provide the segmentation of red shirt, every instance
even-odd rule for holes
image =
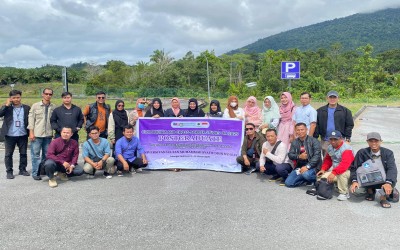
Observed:
[[[46,158],[54,160],[56,163],[61,165],[65,162],[67,162],[72,165],[77,165],[77,163],[79,155],[79,146],[77,141],[70,139],[68,142],[60,137],[55,139],[50,143],[50,144],[47,151]]]

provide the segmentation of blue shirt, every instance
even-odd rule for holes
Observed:
[[[295,122],[296,124],[299,123],[305,123],[308,129],[310,128],[310,124],[317,121],[317,112],[309,103],[308,105],[299,107],[297,107],[294,114],[292,118]]]
[[[334,108],[328,107],[328,112],[327,123],[327,127],[326,132],[327,130],[327,135],[331,132],[335,130],[335,126],[334,115],[336,108],[336,107]],[[328,136],[327,136],[323,139],[326,141],[328,140]]]
[[[120,155],[122,155],[124,159],[131,162],[135,160],[136,156],[135,152],[137,149],[137,155],[139,155],[144,154],[144,150],[140,143],[139,139],[137,137],[133,136],[131,140],[129,142],[125,136],[123,136],[116,142],[115,149],[115,154],[117,158]]]
[[[105,154],[110,155],[111,153],[110,145],[107,139],[103,138],[98,138],[100,139],[100,143],[99,144],[95,144],[92,139],[90,139],[83,144],[83,150],[82,154],[83,158],[87,157],[93,160],[96,156],[102,158]],[[90,146],[89,144],[90,142]],[[93,146],[93,150],[92,148]]]
[[[8,131],[7,136],[22,136],[27,135],[26,127],[24,123],[24,110],[22,105],[18,106],[20,107],[13,107],[13,121]]]

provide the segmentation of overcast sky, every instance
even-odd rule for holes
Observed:
[[[242,47],[259,39],[295,28],[363,12],[370,12],[391,7],[400,7],[400,0],[133,0],[129,1],[103,0],[0,0],[0,66],[29,67],[39,67],[45,64],[69,65],[80,61],[103,64],[109,60],[120,60],[132,65],[139,61],[148,62],[153,50],[162,49],[177,60],[182,57],[189,51],[196,53],[207,50],[214,50],[217,55]]]

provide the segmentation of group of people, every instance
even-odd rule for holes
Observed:
[[[266,126],[262,123],[257,123],[255,118],[252,122],[247,122],[245,128],[245,136],[241,150],[241,155],[237,157],[237,162],[242,165],[242,171],[249,175],[256,170],[272,176],[269,181],[278,181],[279,185],[291,188],[303,185],[311,186],[306,194],[315,195],[320,199],[327,199],[319,196],[318,188],[322,180],[331,184],[336,183],[339,194],[337,200],[344,201],[349,198],[349,191],[355,193],[360,186],[366,189],[366,200],[373,201],[377,190],[381,194],[378,199],[382,207],[387,208],[391,207],[390,201],[398,201],[399,195],[395,187],[397,180],[397,169],[393,152],[389,149],[381,147],[382,140],[380,134],[376,132],[368,132],[367,139],[368,147],[361,149],[354,155],[353,150],[350,144],[352,132],[354,125],[351,111],[345,107],[338,104],[339,94],[335,91],[330,91],[327,95],[328,104],[321,107],[316,110],[310,105],[311,95],[305,92],[300,95],[301,106],[295,107],[290,93],[284,92],[281,96],[281,104],[279,109],[271,97],[264,99],[269,103],[274,104],[276,112],[274,117],[269,117],[270,123]]]
[[[164,110],[161,99],[155,97],[151,102],[144,98],[139,98],[133,111],[126,111],[124,100],[117,100],[114,109],[105,103],[106,95],[102,90],[96,94],[96,102],[87,105],[83,110],[72,103],[72,95],[69,91],[62,93],[62,104],[58,107],[51,101],[53,90],[46,87],[42,93],[42,100],[29,107],[21,102],[21,91],[12,90],[6,102],[0,109],[0,117],[4,117],[1,135],[5,142],[5,162],[8,180],[14,178],[12,156],[17,145],[20,153],[19,175],[30,176],[27,170],[27,146],[30,139],[32,166],[32,176],[34,180],[41,180],[41,173],[49,176],[49,187],[57,187],[57,178],[65,181],[72,176],[78,176],[86,173],[88,179],[94,178],[96,170],[103,170],[104,178],[112,178],[115,172],[119,176],[123,176],[124,172],[140,172],[148,163],[139,139],[135,135],[135,126],[139,117],[217,117],[243,120],[245,124],[245,135],[240,155],[236,159],[246,174],[259,171],[272,176],[270,181],[279,181],[282,186],[295,187],[305,184],[312,186],[321,179],[325,179],[330,183],[336,182],[339,193],[338,200],[348,200],[349,194],[349,182],[352,182],[350,191],[355,192],[358,187],[366,187],[366,183],[360,183],[356,170],[369,160],[380,163],[386,174],[382,183],[367,186],[366,200],[373,200],[376,189],[383,189],[385,193],[380,202],[383,207],[390,207],[389,197],[393,197],[393,192],[397,179],[397,169],[392,151],[380,146],[382,140],[377,132],[368,133],[367,140],[369,147],[358,151],[354,157],[350,143],[354,125],[351,111],[338,103],[340,95],[335,91],[330,91],[327,95],[327,104],[315,110],[311,105],[311,93],[305,92],[300,95],[300,106],[295,106],[290,92],[282,92],[279,106],[271,95],[264,98],[262,108],[258,106],[256,97],[252,96],[247,99],[244,108],[240,107],[238,98],[234,96],[229,97],[227,105],[223,112],[219,100],[212,100],[209,105],[209,111],[205,113],[199,106],[197,99],[193,98],[189,99],[187,109],[182,109],[178,98],[171,98],[170,108]],[[79,131],[83,127],[87,133],[87,139],[83,144],[84,167],[78,166],[79,144]],[[306,193],[315,195],[315,187]]]

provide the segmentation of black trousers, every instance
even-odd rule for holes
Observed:
[[[131,162],[127,160],[127,162],[129,166],[129,170],[133,169],[132,168],[136,169],[140,168],[144,168],[148,165],[147,164],[143,164],[143,162],[142,158],[138,157]],[[122,171],[124,170],[122,162],[118,161],[116,165],[118,171]]]
[[[54,178],[54,174],[56,171],[64,173],[66,173],[66,170],[64,166],[56,163],[55,161],[51,159],[47,159],[44,164],[45,171],[47,176],[51,179],[52,178]],[[69,177],[75,176],[79,176],[83,175],[84,171],[82,167],[78,165],[77,164],[72,172],[73,173],[68,174]]]
[[[19,150],[20,159],[19,164],[19,170],[22,171],[26,171],[27,163],[27,151],[28,139],[28,135],[22,136],[7,136],[6,134],[4,143],[5,145],[5,156],[4,160],[7,172],[13,172],[13,155],[15,148],[16,144],[18,146]]]

